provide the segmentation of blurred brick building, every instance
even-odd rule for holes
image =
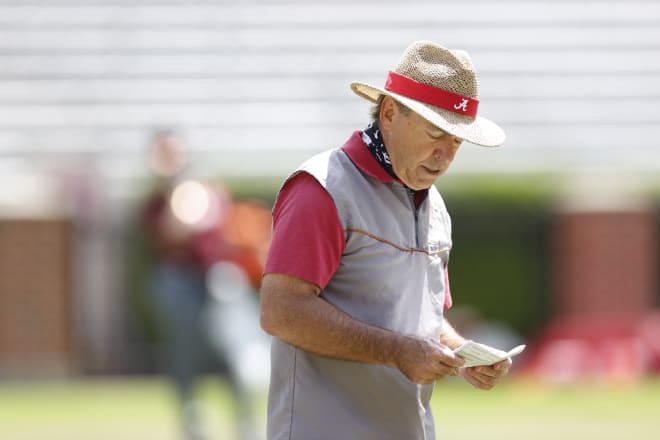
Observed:
[[[635,380],[645,374],[660,371],[660,312],[658,300],[659,226],[657,207],[647,203],[635,203],[634,198],[607,206],[594,207],[588,202],[557,211],[548,237],[551,242],[551,257],[548,263],[552,276],[551,296],[552,316],[543,332],[536,338],[528,356],[526,367],[529,372],[549,380],[566,381],[591,378],[622,381]]]
[[[75,363],[74,309],[72,267],[72,239],[70,223],[64,220],[30,219],[0,219],[0,376],[61,375],[72,370]]]

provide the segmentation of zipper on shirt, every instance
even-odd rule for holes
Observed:
[[[418,248],[420,247],[419,240],[419,236],[418,213],[418,209],[415,203],[415,191],[412,189],[406,187],[406,191],[409,197],[413,211],[414,215],[415,240],[416,246]]]

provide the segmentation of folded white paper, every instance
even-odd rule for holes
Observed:
[[[492,365],[496,363],[519,354],[525,349],[526,345],[519,345],[507,352],[479,343],[472,341],[468,341],[454,350],[454,353],[465,360],[464,367],[469,367],[485,365]]]

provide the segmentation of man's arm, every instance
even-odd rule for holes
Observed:
[[[261,291],[261,326],[270,334],[298,347],[321,356],[353,361],[382,364],[398,368],[410,380],[417,383],[431,383],[448,375],[455,375],[464,361],[453,354],[450,348],[433,339],[427,340],[400,334],[364,323],[354,319],[319,296],[320,290],[318,286],[295,277],[281,274],[270,273],[264,276]]]
[[[451,349],[454,350],[467,341],[466,339],[459,335],[455,329],[445,317],[443,323],[442,331],[440,337],[441,343],[447,346]]]

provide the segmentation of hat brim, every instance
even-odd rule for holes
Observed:
[[[353,82],[350,86],[353,92],[359,96],[376,104],[380,96],[385,95],[390,96],[416,113],[437,127],[468,142],[485,147],[495,147],[501,145],[506,137],[504,131],[495,123],[485,118],[478,116],[474,118],[458,114],[445,109],[433,106],[365,83]]]

